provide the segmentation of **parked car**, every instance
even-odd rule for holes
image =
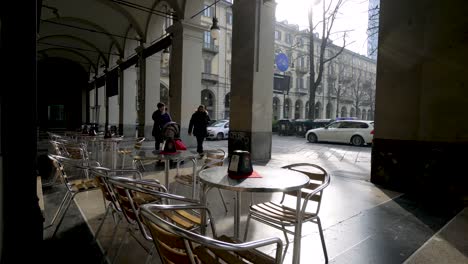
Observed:
[[[208,122],[208,126],[212,125],[214,123],[218,121],[214,119],[212,119]]]
[[[278,135],[283,135],[287,136],[290,135],[294,135],[295,133],[294,121],[289,119],[281,119],[277,121],[278,131]]]
[[[296,119],[294,123],[296,135],[302,137],[304,137],[307,131],[311,129],[317,128],[324,127],[332,122],[332,120],[330,119],[317,119],[313,120],[307,119]]]
[[[374,121],[360,120],[339,120],[332,123],[322,128],[319,128],[308,130],[306,134],[306,138],[309,142],[314,143],[320,141],[333,142],[350,143],[356,146],[361,146],[365,144],[371,144],[373,139],[374,129]]]
[[[229,132],[229,120],[219,120],[214,123],[208,126],[207,129],[208,134],[207,139],[214,139],[221,140],[227,138],[228,138]]]

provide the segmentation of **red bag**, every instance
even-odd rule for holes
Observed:
[[[187,148],[183,142],[179,139],[177,139],[176,138],[175,143],[176,150],[187,150]]]

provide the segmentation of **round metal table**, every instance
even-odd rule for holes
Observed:
[[[301,189],[307,185],[310,180],[308,176],[302,173],[296,171],[279,168],[255,165],[253,168],[262,178],[247,178],[238,180],[230,178],[227,172],[228,166],[210,168],[204,170],[199,173],[199,177],[202,187],[200,194],[200,200],[202,204],[206,205],[206,195],[209,190],[214,187],[236,192],[236,199],[234,215],[234,237],[240,240],[239,234],[241,197],[241,192],[286,192],[297,191],[296,212],[300,213],[301,205]],[[293,260],[298,260],[300,252],[300,243],[301,239],[294,237],[294,244]],[[301,226],[299,220],[295,227],[296,232]],[[206,215],[202,214],[202,223],[206,221]],[[202,225],[202,233],[204,233],[204,225]]]

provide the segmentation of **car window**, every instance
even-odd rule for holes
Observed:
[[[354,123],[350,122],[341,122],[341,126],[340,124],[339,128],[353,128],[355,127]]]
[[[224,128],[229,128],[229,122],[225,124]]]
[[[212,127],[222,127],[227,123],[225,122],[216,122],[210,125]]]
[[[367,128],[370,126],[366,123],[356,123],[358,124],[358,128]]]
[[[336,122],[334,123],[333,123],[327,126],[327,128],[338,128],[341,124],[341,122]]]

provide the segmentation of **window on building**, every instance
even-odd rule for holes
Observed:
[[[229,34],[227,34],[227,46],[226,48],[228,52],[230,52],[232,47],[232,36]]]
[[[292,44],[292,38],[291,34],[287,33],[286,36],[286,42],[290,44]]]
[[[209,31],[204,31],[204,43],[206,43],[210,44],[212,41],[211,36],[211,32]]]
[[[232,25],[233,21],[233,18],[232,13],[227,12],[226,15],[226,24],[228,25]]]
[[[303,39],[300,37],[298,37],[297,40],[297,44],[299,47],[303,47]]]
[[[230,80],[231,78],[231,66],[230,62],[227,62],[226,65],[226,78]]]
[[[275,40],[281,40],[281,32],[277,30],[275,30]]]
[[[205,59],[204,62],[204,72],[207,73],[211,73],[211,68],[212,64],[211,60],[207,59]]]
[[[204,8],[205,8],[203,12],[203,16],[210,17],[212,16],[212,7],[208,7],[208,5],[205,5]]]

